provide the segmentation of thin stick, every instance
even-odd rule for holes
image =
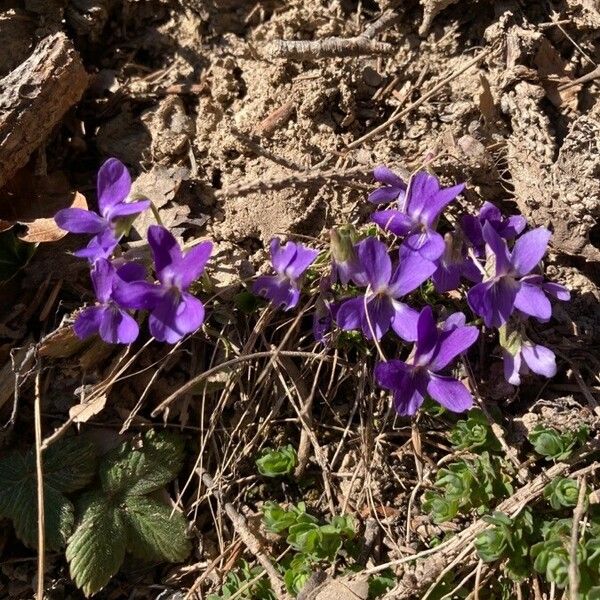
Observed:
[[[44,500],[43,470],[42,461],[42,438],[41,415],[41,369],[38,365],[35,381],[35,390],[34,413],[36,466],[37,492],[38,542],[38,559],[37,600],[43,600],[44,594],[45,550],[45,523]]]
[[[280,575],[267,555],[263,552],[261,542],[249,528],[244,517],[235,509],[231,503],[226,502],[224,505],[225,511],[232,523],[236,532],[249,550],[256,558],[268,575],[272,588],[278,598],[285,600],[289,599],[284,583]],[[209,492],[218,493],[215,487],[213,479],[207,472],[201,473],[201,479]]]
[[[359,146],[381,133],[400,120],[407,114],[418,107],[425,102],[451,81],[455,79],[468,70],[477,65],[487,56],[492,52],[492,49],[487,49],[482,52],[455,72],[449,75],[422,96],[417,100],[409,105],[403,110],[369,132],[356,140],[347,145],[347,149],[350,150]]]
[[[579,541],[579,524],[585,510],[585,502],[587,485],[585,476],[581,477],[577,504],[573,513],[569,553],[570,558],[568,571],[569,583],[569,596],[570,600],[576,600],[579,596],[579,591],[580,575],[578,567],[577,554],[577,548]]]

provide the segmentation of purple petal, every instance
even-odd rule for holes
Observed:
[[[551,304],[541,287],[523,282],[521,282],[520,288],[517,293],[514,302],[514,306],[521,311],[540,320],[545,321],[550,319],[552,312]]]
[[[404,190],[398,187],[382,187],[375,190],[368,195],[368,201],[374,204],[378,204],[394,202],[403,198],[405,193]]]
[[[429,201],[440,191],[438,179],[423,170],[413,175],[409,181],[407,193],[406,212],[415,220],[420,220],[421,213],[425,210]]]
[[[205,313],[205,309],[203,304],[199,299],[188,293],[183,292],[175,316],[175,325],[177,330],[183,334],[193,333],[200,328],[204,321]]]
[[[115,219],[136,215],[146,210],[150,207],[151,203],[149,200],[141,200],[143,201],[129,202],[123,202],[109,207],[105,212],[106,218],[111,221]]]
[[[209,259],[213,249],[213,245],[211,241],[206,241],[195,246],[186,252],[182,259],[175,268],[179,275],[181,283],[182,289],[187,289],[193,281],[195,281],[203,272],[206,264]]]
[[[131,178],[125,165],[115,158],[110,158],[100,167],[97,177],[97,187],[98,203],[101,214],[105,214],[108,209],[116,204],[123,202],[130,192],[131,186]]]
[[[271,261],[274,269],[279,273],[283,275],[285,270],[296,255],[296,245],[292,242],[288,242],[282,247],[278,238],[273,238],[270,243],[270,247]]]
[[[394,315],[391,326],[395,333],[402,339],[406,341],[415,341],[417,338],[417,326],[419,317],[419,313],[414,309],[403,303],[395,299],[392,303],[394,310]]]
[[[184,335],[194,332],[202,325],[205,313],[203,304],[196,298],[184,292],[181,296],[169,293],[164,295],[149,317],[149,326],[151,334],[156,340],[173,344],[179,341]]]
[[[373,237],[368,237],[357,245],[357,253],[359,261],[365,273],[368,282],[373,292],[377,293],[387,287],[390,281],[392,268],[392,264],[385,244]]]
[[[570,291],[566,287],[556,283],[552,282],[547,282],[542,285],[544,291],[548,294],[557,299],[563,301],[569,301],[571,297]]]
[[[100,303],[107,303],[111,297],[113,284],[115,277],[115,270],[111,263],[104,258],[99,258],[94,264],[91,270],[90,274],[95,292],[96,297]]]
[[[433,226],[435,222],[446,206],[456,198],[465,189],[465,184],[460,184],[447,188],[441,189],[428,201],[421,213],[421,221],[429,226]]]
[[[104,311],[107,310],[104,306],[94,306],[84,309],[76,318],[73,327],[76,335],[81,339],[85,339],[99,332],[99,330]]]
[[[468,241],[472,244],[476,251],[484,250],[485,243],[483,238],[482,225],[477,217],[470,215],[464,215],[461,220],[460,227]]]
[[[412,252],[420,254],[421,257],[430,261],[435,261],[441,257],[445,249],[445,243],[443,237],[432,229],[428,229],[424,231],[410,235],[404,240],[402,246]]]
[[[182,259],[182,253],[178,243],[174,237],[165,227],[157,225],[151,225],[148,229],[148,241],[152,251],[156,272],[160,280],[162,271],[167,267],[173,264],[178,264]]]
[[[130,261],[124,263],[116,269],[117,276],[122,280],[126,282],[140,281],[145,279],[146,275],[146,270],[143,264],[134,261]]]
[[[139,333],[139,328],[137,322],[128,314],[115,306],[109,306],[103,313],[100,325],[99,332],[101,339],[108,343],[117,344],[129,344],[134,342]]]
[[[460,285],[462,269],[462,265],[452,264],[447,265],[440,263],[432,276],[433,282],[437,291],[443,293],[457,289]]]
[[[438,345],[430,364],[430,370],[434,372],[440,371],[444,368],[457,356],[464,352],[475,343],[479,335],[479,330],[473,326],[463,326],[461,327],[456,327],[447,332],[443,332],[439,339]]]
[[[463,412],[469,410],[473,405],[473,399],[472,395],[466,387],[461,382],[454,378],[430,374],[430,378],[427,390],[431,397],[444,407],[453,412]]]
[[[298,280],[315,260],[319,254],[318,250],[311,249],[302,244],[296,244],[296,253],[292,260],[285,269],[284,272],[287,277],[293,280]]]
[[[523,231],[527,225],[527,219],[521,215],[515,215],[507,218],[505,222],[504,226],[502,230],[502,237],[509,239],[513,239]]]
[[[399,253],[399,260],[398,265],[390,282],[390,292],[394,298],[399,298],[411,292],[417,288],[435,272],[436,266],[432,261],[425,259],[420,255],[407,250],[404,246],[401,246]]]
[[[279,276],[260,276],[255,281],[253,287],[253,292],[270,300],[275,306],[283,308],[283,310],[289,310],[293,308],[298,304],[300,297],[300,291],[293,287],[290,281]]]
[[[507,274],[511,267],[511,259],[506,242],[502,237],[500,237],[492,225],[487,221],[483,226],[483,237],[489,249],[495,256],[495,274],[498,276]]]
[[[426,386],[426,382],[425,378],[416,376],[412,369],[404,363],[398,360],[393,360],[376,365],[375,370],[375,379],[380,386],[393,391],[395,408],[400,416],[414,415],[419,408],[423,403]]]
[[[503,358],[504,376],[507,382],[516,386],[520,385],[521,381],[520,375],[521,367],[521,354],[520,350],[515,356],[503,348],[502,354]]]
[[[415,364],[422,365],[428,364],[430,356],[438,342],[439,334],[431,306],[426,306],[420,311],[417,328],[417,340],[415,356]]]
[[[520,236],[516,241],[512,252],[511,259],[512,264],[515,271],[519,276],[523,276],[529,273],[539,264],[546,252],[551,233],[547,228],[539,227]]]
[[[523,344],[521,351],[522,358],[533,372],[551,379],[557,372],[555,356],[551,350],[541,345],[535,345],[527,342]]]
[[[395,315],[395,310],[391,300],[386,297],[377,297],[367,303],[363,318],[362,327],[363,334],[369,339],[374,339],[379,340],[384,334],[388,332],[390,328]]]
[[[96,234],[101,232],[107,227],[107,223],[104,219],[94,212],[78,208],[66,208],[57,212],[54,218],[55,222],[62,229],[74,233],[79,233]]]
[[[151,310],[155,308],[158,303],[161,302],[165,293],[165,289],[160,286],[143,281],[128,282],[117,279],[114,283],[112,293],[113,300],[123,308]]]
[[[473,311],[484,319],[484,322],[487,327],[499,327],[505,323],[513,312],[518,286],[504,278],[500,278],[496,280],[486,281],[476,285],[467,293],[467,300],[469,305]]]
[[[92,263],[101,258],[109,258],[118,243],[118,241],[110,229],[106,229],[99,234],[93,237],[85,248],[75,251],[73,254],[78,257],[82,258],[86,258]]]
[[[345,301],[339,306],[335,319],[340,328],[344,330],[356,330],[361,328],[364,316],[364,297],[353,298]]]
[[[449,331],[457,327],[465,326],[466,322],[466,318],[463,312],[455,312],[448,316],[445,321],[441,325],[441,329],[444,331]]]
[[[485,201],[481,208],[479,212],[479,221],[502,221],[502,214],[500,210],[493,204],[487,201]]]
[[[371,221],[377,224],[383,229],[391,232],[398,236],[403,236],[410,232],[414,227],[414,223],[407,215],[400,211],[391,209],[389,210],[377,211],[371,215]]]
[[[402,189],[406,189],[406,183],[395,173],[390,169],[384,165],[379,165],[373,169],[373,176],[375,180],[379,182],[388,186],[401,188]]]

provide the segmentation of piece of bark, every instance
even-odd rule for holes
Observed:
[[[33,151],[37,149],[64,115],[82,97],[88,82],[88,76],[78,54],[71,43],[63,33],[57,33],[43,39],[35,49],[30,57],[6,76],[0,80],[0,188],[15,174],[17,170],[25,165]]]

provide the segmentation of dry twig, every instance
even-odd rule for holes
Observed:
[[[374,37],[392,23],[398,17],[394,11],[388,9],[377,20],[367,27],[361,35],[348,38],[332,37],[316,40],[275,40],[267,45],[263,52],[268,58],[285,58],[289,60],[306,60],[322,58],[355,56],[379,54],[390,54],[394,48],[391,44],[373,41]]]
[[[580,575],[578,565],[577,549],[579,542],[579,525],[585,511],[586,489],[587,491],[586,478],[585,476],[580,479],[578,501],[573,513],[572,525],[569,552],[569,567],[568,571],[569,583],[569,596],[570,600],[577,600],[579,596],[579,591]]]
[[[263,551],[261,542],[248,527],[245,518],[235,509],[231,503],[224,503],[224,508],[234,527],[236,532],[240,537],[250,552],[254,555],[265,571],[270,580],[271,586],[278,599],[286,600],[290,598],[287,592],[283,581],[270,559]],[[213,493],[218,493],[215,489],[213,478],[208,473],[204,472],[201,476],[202,481],[209,491]]]
[[[35,439],[36,467],[37,497],[38,537],[38,549],[37,600],[43,600],[44,596],[45,549],[45,525],[44,494],[42,452],[41,402],[41,369],[39,365],[36,373],[35,384],[34,415]]]

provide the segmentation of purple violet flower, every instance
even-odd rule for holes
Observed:
[[[444,251],[444,239],[435,229],[439,217],[444,208],[462,192],[465,186],[461,184],[442,189],[437,178],[421,170],[411,177],[406,194],[398,203],[398,208],[375,212],[372,216],[372,220],[384,229],[388,230],[396,235],[405,237],[403,246],[429,260],[437,260]]]
[[[134,283],[115,294],[120,305],[133,308],[150,310],[149,324],[150,332],[156,340],[173,344],[179,341],[184,335],[196,331],[204,321],[205,311],[203,303],[187,291],[191,284],[201,275],[212,251],[212,242],[200,243],[184,253],[175,238],[165,227],[153,225],[148,228],[148,241],[152,251],[158,284],[143,282]]]
[[[318,256],[319,251],[293,242],[288,242],[282,247],[278,238],[273,238],[270,244],[271,262],[277,275],[271,276],[258,276],[253,285],[254,293],[265,297],[277,306],[281,307],[285,310],[290,310],[298,304],[300,297],[301,279],[305,272]]]
[[[486,201],[480,209],[479,215],[475,216],[471,215],[464,215],[461,220],[461,227],[466,237],[472,245],[477,258],[485,255],[485,241],[483,235],[483,227],[487,222],[491,225],[498,235],[508,241],[512,240],[522,233],[527,224],[526,218],[521,215],[514,215],[505,218],[497,207],[491,203]]]
[[[145,273],[143,266],[137,263],[126,263],[117,268],[107,260],[100,257],[91,268],[91,277],[98,304],[83,310],[77,317],[73,326],[75,333],[79,338],[84,339],[99,332],[101,339],[108,343],[130,344],[137,338],[139,331],[138,325],[134,318],[123,309],[115,298],[119,292],[125,293],[130,282],[144,279]]]
[[[480,282],[482,277],[480,272],[472,261],[467,257],[463,240],[462,232],[458,231],[444,234],[445,248],[443,254],[437,259],[436,264],[437,268],[431,277],[437,291],[442,293],[457,289],[460,285],[462,276],[474,282]]]
[[[530,370],[537,374],[550,378],[557,373],[555,354],[543,345],[535,344],[529,340],[524,331],[523,321],[514,319],[499,329],[499,341],[502,349],[505,379],[511,384],[517,386],[521,383],[520,374],[528,374]]]
[[[368,286],[365,295],[347,300],[340,306],[336,316],[337,323],[343,330],[352,330],[361,329],[364,335],[370,339],[374,337],[378,340],[391,328],[404,340],[411,341],[417,339],[417,328],[418,312],[399,300],[419,286],[435,271],[435,264],[401,247],[399,253],[399,261],[396,269],[392,272],[392,263],[385,244],[370,236],[357,245],[357,253],[362,272],[354,275],[355,281],[363,281],[362,285]]]
[[[479,332],[475,326],[465,326],[465,316],[461,313],[453,313],[440,328],[436,324],[431,307],[427,306],[422,309],[418,319],[418,336],[414,347],[407,361],[393,360],[379,363],[375,369],[375,379],[380,386],[393,391],[396,411],[402,416],[414,415],[422,404],[427,394],[450,411],[461,412],[468,410],[473,404],[472,395],[463,383],[452,377],[437,374],[445,368],[454,358],[468,349],[477,339]]]
[[[466,297],[472,310],[483,318],[485,325],[489,327],[499,327],[506,322],[515,309],[543,321],[548,320],[551,316],[551,305],[546,293],[563,300],[568,300],[570,295],[567,289],[557,284],[545,283],[542,276],[529,273],[536,268],[546,252],[551,233],[545,228],[541,227],[525,233],[516,240],[512,252],[509,252],[506,240],[501,237],[490,223],[485,223],[483,227],[483,235],[486,245],[488,278],[471,288]]]
[[[397,201],[402,202],[405,196],[407,187],[406,183],[390,169],[383,165],[379,165],[373,171],[373,176],[376,181],[384,185],[371,193],[368,197],[368,201],[376,204],[393,202]]]
[[[125,165],[115,158],[110,158],[99,169],[97,179],[97,195],[100,214],[79,208],[69,208],[61,210],[55,215],[55,221],[60,228],[70,232],[79,234],[85,233],[94,235],[87,247],[75,252],[76,256],[87,258],[91,263],[100,258],[108,258],[118,243],[119,234],[117,230],[117,224],[119,219],[136,215],[145,210],[151,205],[149,200],[126,202],[131,189],[131,177]]]

